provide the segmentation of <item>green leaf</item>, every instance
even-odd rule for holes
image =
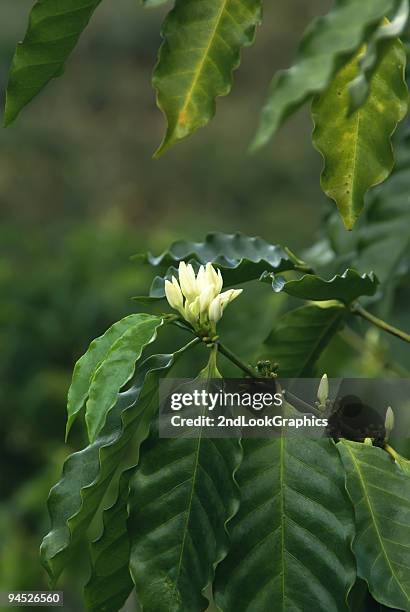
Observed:
[[[147,437],[152,417],[156,409],[155,402],[159,377],[169,370],[182,353],[190,347],[192,342],[177,353],[166,355],[154,355],[146,359],[139,367],[134,386],[128,391],[119,395],[116,406],[108,415],[105,426],[96,440],[84,449],[69,456],[64,465],[62,478],[50,492],[48,507],[51,520],[51,529],[48,535],[44,538],[41,549],[42,561],[54,584],[69,560],[76,543],[81,540],[100,505],[110,483],[128,449],[130,442],[134,440],[133,451],[137,455],[140,443]]]
[[[219,439],[183,437],[171,439],[159,439],[155,428],[150,437],[141,449],[141,459],[132,487],[129,529],[132,541],[130,567],[142,608],[156,612],[205,610],[209,603],[201,593],[212,582],[215,566],[228,552],[228,538],[225,526],[238,509],[239,500],[237,487],[233,475],[240,462],[242,456],[239,439]]]
[[[122,473],[120,480],[117,501],[103,513],[104,530],[99,539],[92,543],[91,547],[92,565],[92,574],[84,592],[86,606],[89,612],[116,611],[122,608],[134,586],[129,571],[129,562],[130,548],[127,528],[128,512],[128,501],[131,477],[135,471],[134,467]]]
[[[407,25],[409,17],[409,4],[408,0],[399,0],[396,11],[390,23],[387,19],[377,28],[369,42],[364,56],[360,62],[360,71],[358,75],[349,86],[349,114],[361,107],[365,102],[368,97],[370,90],[371,80],[384,56],[388,53],[391,46],[395,44],[395,39],[402,35]]]
[[[304,275],[301,279],[287,281],[281,277],[273,277],[272,283],[272,287],[275,292],[279,292],[283,291],[290,295],[302,299],[316,301],[322,301],[337,300],[349,305],[358,298],[362,296],[372,296],[376,293],[379,282],[373,273],[360,275],[355,269],[348,269],[341,275],[336,275],[329,280],[325,280],[315,275]]]
[[[315,364],[320,355],[337,332],[342,328],[346,314],[346,309],[340,305],[334,305],[324,308],[311,304],[288,312],[281,317],[277,325],[267,338],[263,346],[263,356],[279,364],[279,373],[282,378],[299,377],[313,375]]]
[[[67,438],[72,425],[87,399],[91,380],[97,368],[106,357],[113,345],[127,330],[140,322],[150,315],[132,314],[122,319],[114,324],[101,336],[92,341],[86,353],[79,359],[75,365],[71,384],[68,392],[66,437]]]
[[[367,2],[360,0],[337,0],[333,9],[324,17],[316,18],[305,33],[299,49],[295,64],[288,70],[278,73],[272,81],[266,104],[263,110],[260,125],[253,146],[254,148],[264,145],[287,118],[309,99],[325,90],[336,73],[353,55],[368,38],[377,27],[381,19],[394,7],[394,0],[374,0]]]
[[[313,102],[312,115],[314,122],[313,143],[324,158],[324,167],[321,178],[322,190],[335,201],[346,228],[352,229],[364,206],[364,197],[369,188],[384,181],[391,173],[394,163],[391,137],[397,126],[407,113],[408,105],[408,92],[404,77],[406,62],[406,54],[402,44],[397,38],[387,48],[373,76],[369,95],[365,103],[352,115],[348,117],[349,99],[349,85],[357,76],[363,51],[356,55],[352,61],[339,72],[326,91]]]
[[[158,105],[167,118],[168,128],[163,141],[155,155],[157,157],[172,145],[206,124],[215,115],[215,97],[229,94],[232,86],[232,72],[239,66],[241,48],[253,43],[256,27],[261,22],[261,0],[176,0],[175,6],[165,21],[162,34],[164,39],[159,55],[159,60],[153,76],[153,83],[157,92]]]
[[[215,599],[219,608],[225,612],[263,611],[272,609],[273,601],[275,612],[315,610],[319,612],[340,612],[347,609],[346,599],[356,577],[354,559],[350,548],[354,530],[351,506],[345,491],[342,466],[332,441],[282,437],[278,438],[243,440],[244,459],[237,473],[237,480],[241,490],[241,505],[238,513],[228,526],[232,546],[227,557],[217,569]]]
[[[409,145],[407,125],[402,125],[401,130],[405,134],[398,134],[397,143],[395,149],[398,159],[392,176],[381,185],[372,190],[368,195],[364,213],[358,221],[353,232],[347,233],[338,214],[334,213],[328,217],[325,227],[325,235],[321,242],[305,256],[321,274],[331,275],[353,265],[359,272],[365,272],[371,269],[380,281],[377,297],[388,301],[397,284],[407,271],[407,263],[410,252],[410,234],[407,229],[410,222],[410,209],[408,203],[408,186],[410,182],[410,166],[408,157]]]
[[[36,2],[31,11],[28,27],[24,40],[17,47],[11,66],[6,96],[6,103],[4,123],[7,126],[15,119],[24,106],[36,96],[52,78],[60,76],[63,72],[66,61],[73,50],[81,34],[86,27],[91,17],[101,0],[42,0]]]
[[[354,506],[356,521],[356,536],[352,546],[356,557],[358,575],[367,581],[371,593],[375,599],[384,605],[402,610],[410,610],[410,476],[403,472],[386,452],[379,448],[344,440],[337,445],[346,470],[346,488]]]
[[[119,392],[122,388],[133,376],[137,362],[146,346],[156,340],[158,328],[163,325],[163,319],[159,316],[140,314],[138,320],[115,341],[104,359],[97,368],[91,380],[88,400],[86,406],[86,421],[90,441],[93,441],[104,425],[107,415],[115,404]]]
[[[135,256],[134,260],[143,262],[155,267],[160,266],[164,268],[165,275],[154,278],[149,294],[149,299],[162,299],[165,295],[165,279],[178,274],[174,265],[181,261],[190,261],[194,264],[203,264],[211,262],[221,269],[225,286],[228,287],[258,279],[264,271],[281,272],[296,269],[305,270],[309,269],[305,263],[293,254],[290,250],[279,245],[273,245],[258,237],[249,237],[240,233],[230,234],[216,232],[208,234],[203,242],[195,242],[179,241],[172,244],[170,248],[159,256],[155,258],[151,253]]]

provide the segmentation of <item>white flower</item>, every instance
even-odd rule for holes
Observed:
[[[222,293],[214,298],[211,303],[209,307],[209,320],[214,323],[217,323],[221,318],[223,314],[224,310],[228,304],[241,294],[242,290],[236,290],[232,289]]]
[[[170,306],[176,310],[198,331],[214,333],[216,324],[221,318],[225,308],[230,302],[240,295],[242,290],[231,289],[222,293],[223,280],[220,270],[216,270],[210,263],[200,267],[196,276],[192,265],[180,261],[178,272],[178,280],[174,277],[165,281],[165,294]]]
[[[181,312],[183,308],[183,295],[179,284],[174,275],[171,282],[167,280],[165,282],[165,291],[167,300],[171,307]]]
[[[178,271],[179,275],[179,282],[182,292],[186,299],[190,300],[195,299],[197,293],[197,285],[195,275],[195,273],[191,264],[186,265],[184,261],[180,262]]]

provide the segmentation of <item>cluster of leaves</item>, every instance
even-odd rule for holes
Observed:
[[[42,544],[42,560],[54,584],[95,520],[100,518],[101,536],[90,544],[91,575],[84,592],[89,610],[119,610],[134,587],[145,610],[205,610],[210,596],[221,610],[266,610],[274,602],[284,610],[361,610],[368,591],[379,604],[410,611],[410,551],[409,540],[410,486],[408,462],[382,448],[346,440],[265,439],[251,440],[191,438],[159,439],[156,423],[158,382],[199,343],[198,337],[169,355],[152,351],[158,335],[178,321],[174,315],[144,314],[126,316],[95,341],[76,365],[69,393],[67,433],[84,410],[90,444],[66,459],[61,479],[49,494],[51,529]],[[314,20],[304,36],[293,67],[274,76],[253,147],[263,146],[291,114],[306,102],[312,101],[313,143],[324,158],[322,188],[336,203],[345,227],[351,230],[363,209],[366,191],[385,180],[394,168],[391,136],[408,111],[408,94],[405,80],[406,52],[400,38],[408,24],[409,0],[337,0],[327,16]],[[353,237],[346,240],[332,218],[318,258],[322,268],[324,253],[331,275],[317,267],[312,251],[306,263],[286,248],[242,235],[210,234],[203,243],[176,243],[160,257],[148,255],[139,258],[159,271],[146,298],[137,298],[151,304],[163,299],[165,280],[173,275],[178,261],[191,261],[195,267],[210,261],[221,269],[226,287],[258,280],[273,294],[287,295],[304,303],[280,317],[260,348],[259,357],[276,362],[281,377],[311,376],[323,351],[356,314],[366,312],[360,303],[391,293],[391,282],[408,256],[408,235],[397,239],[391,228],[402,227],[407,214],[402,186],[408,163],[405,159],[389,183],[375,191],[366,212],[369,223],[360,225]],[[229,93],[242,48],[252,43],[261,17],[261,0],[176,0],[163,26],[163,40],[153,78],[159,107],[167,118],[167,130],[156,156],[207,123],[215,113],[215,98]],[[63,67],[101,0],[41,0],[34,4],[24,41],[18,46],[11,68],[6,100],[5,124],[12,122],[21,110]],[[117,490],[116,501],[105,509],[113,487]],[[161,0],[146,0],[145,5],[160,5]]]
[[[273,78],[253,147],[264,145],[288,117],[309,100],[313,100],[312,115],[315,125],[313,141],[325,160],[321,187],[335,201],[346,227],[351,230],[364,207],[364,197],[369,188],[385,180],[392,170],[394,162],[390,138],[397,125],[407,113],[408,95],[404,77],[406,54],[399,37],[408,25],[409,0],[376,0],[364,3],[360,0],[337,1],[326,17],[315,19],[304,34],[294,66]],[[238,67],[242,48],[252,43],[262,18],[262,0],[177,0],[165,20],[162,32],[163,39],[153,77],[158,105],[167,118],[167,130],[156,156],[210,121],[215,113],[215,99],[231,91],[234,70]],[[12,63],[6,97],[5,124],[11,123],[27,103],[53,78],[60,75],[79,38],[101,1],[95,0],[85,3],[81,0],[43,0],[34,4],[24,40],[18,46]],[[159,1],[144,1],[148,7],[163,3]]]
[[[221,610],[269,609],[269,602],[280,602],[282,609],[363,610],[356,601],[368,591],[382,604],[404,610],[410,610],[408,524],[410,485],[408,462],[397,463],[383,449],[356,442],[291,438],[253,439],[159,438],[156,422],[158,381],[200,340],[194,339],[173,354],[147,354],[147,347],[165,327],[176,322],[172,315],[135,314],[122,319],[94,342],[75,367],[68,403],[68,429],[84,408],[91,443],[67,459],[60,482],[51,490],[49,504],[52,526],[42,545],[42,560],[55,583],[96,515],[102,515],[102,535],[90,544],[91,576],[84,590],[88,610],[119,610],[135,586],[140,604],[147,610],[204,610],[208,607],[207,592]],[[217,233],[208,235],[203,243],[176,243],[158,258],[148,254],[139,258],[162,270],[154,282],[151,298],[160,301],[159,284],[180,260],[219,265],[228,284],[258,280],[307,303],[281,317],[265,342],[262,353],[277,360],[280,376],[300,376],[311,374],[322,351],[352,315],[352,308],[362,296],[373,296],[379,288],[375,275],[361,275],[351,268],[327,281],[309,270],[307,265],[285,248],[255,238]],[[117,499],[108,509],[102,510],[111,481],[116,483]],[[132,379],[129,389],[121,390]]]

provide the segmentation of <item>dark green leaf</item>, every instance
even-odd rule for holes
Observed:
[[[313,375],[316,361],[330,341],[343,325],[346,314],[345,308],[339,304],[324,308],[314,305],[307,305],[288,312],[280,318],[277,325],[266,340],[263,346],[263,356],[279,364],[279,373],[282,378]]]
[[[349,113],[353,112],[359,108],[365,103],[370,91],[371,80],[379,65],[382,60],[389,52],[390,47],[394,44],[394,39],[402,35],[407,25],[409,16],[409,4],[408,0],[399,0],[397,3],[397,8],[390,23],[387,19],[377,29],[374,33],[369,42],[364,56],[360,62],[360,71],[358,75],[349,86],[349,93],[350,97],[349,108]]]
[[[287,281],[280,277],[273,277],[272,283],[272,287],[275,292],[279,292],[283,291],[292,296],[302,299],[316,301],[338,300],[348,305],[361,296],[372,296],[376,293],[378,285],[378,280],[373,273],[360,275],[355,269],[348,269],[341,275],[335,275],[331,280],[325,280],[315,275],[306,275],[299,279]]]
[[[91,380],[98,366],[106,357],[112,346],[128,329],[142,320],[146,315],[136,314],[132,314],[119,321],[114,324],[101,336],[92,341],[86,353],[79,359],[75,365],[71,384],[68,393],[66,439],[76,417],[81,410],[88,395]]]
[[[216,603],[223,612],[237,612],[274,610],[280,612],[295,611],[341,612],[347,609],[346,601],[348,593],[355,580],[355,568],[351,545],[354,529],[351,505],[345,492],[342,466],[332,441],[300,438],[288,438],[284,437],[271,439],[247,439],[243,441],[244,459],[237,473],[237,479],[241,492],[241,505],[238,513],[227,527],[232,541],[228,556],[217,569],[216,584]]]
[[[291,69],[281,72],[274,77],[262,115],[261,121],[253,147],[263,146],[286,119],[311,97],[325,90],[336,73],[352,56],[377,27],[381,20],[394,7],[394,0],[374,0],[367,2],[360,0],[337,0],[331,11],[324,17],[318,17],[307,30],[302,41],[295,64]]]
[[[87,610],[91,612],[113,612],[121,609],[133,588],[133,584],[129,570],[129,562],[130,548],[127,528],[128,512],[128,501],[131,475],[135,472],[135,468],[130,468],[121,475],[117,500],[111,507],[104,511],[103,516],[104,531],[99,539],[92,543],[91,547],[92,567],[92,574],[84,592]]]
[[[34,98],[53,77],[60,76],[64,69],[66,61],[73,50],[81,34],[86,27],[91,17],[101,0],[42,0],[36,2],[31,11],[28,28],[23,42],[18,45],[12,62],[6,96],[6,105],[4,121],[5,125],[10,124],[17,116],[23,107]]]
[[[358,575],[367,581],[370,591],[375,599],[384,605],[406,611],[410,610],[410,477],[397,466],[389,455],[383,449],[344,440],[337,445],[346,470],[346,486],[355,510],[357,533],[353,544],[353,548],[357,561]]]
[[[233,234],[225,234],[217,232],[208,234],[203,242],[194,242],[180,241],[173,243],[169,249],[157,257],[150,254],[135,256],[136,261],[142,261],[154,266],[170,267],[163,276],[157,276],[154,280],[150,290],[150,297],[156,299],[165,297],[164,280],[176,274],[175,265],[182,260],[186,261],[190,260],[202,264],[210,262],[220,267],[224,280],[224,285],[227,287],[258,279],[264,271],[281,272],[296,269],[307,269],[307,265],[287,249],[280,246],[271,244],[258,237],[249,237],[239,233]]]
[[[86,422],[90,441],[94,440],[104,424],[108,413],[115,404],[119,392],[122,388],[131,378],[134,373],[136,364],[146,346],[156,340],[158,328],[163,324],[163,318],[151,315],[140,314],[138,320],[117,339],[108,352],[104,360],[100,363],[91,380],[86,408]]]
[[[369,95],[364,104],[352,115],[348,116],[349,102],[349,85],[357,76],[363,50],[339,72],[325,92],[315,99],[312,108],[312,115],[315,125],[312,141],[324,158],[324,167],[321,178],[321,184],[325,193],[335,201],[347,229],[352,229],[364,206],[364,197],[369,188],[384,181],[392,171],[394,160],[391,142],[391,137],[397,126],[407,113],[408,107],[408,92],[404,77],[406,62],[406,54],[402,43],[396,38],[387,47],[373,75]]]
[[[238,491],[232,475],[242,459],[239,439],[212,439],[183,437],[172,439],[159,439],[155,430],[142,448],[140,464],[132,486],[132,499],[130,515],[130,530],[132,542],[131,561],[130,565],[138,596],[144,609],[157,612],[206,610],[208,602],[202,593],[212,580],[215,566],[227,554],[228,542],[225,524],[236,512],[239,504]]]
[[[157,157],[173,144],[189,135],[197,129],[205,125],[215,115],[215,97],[229,94],[232,86],[232,72],[239,66],[241,48],[250,45],[254,39],[256,27],[261,19],[261,0],[176,0],[175,6],[166,19],[163,29],[163,41],[153,79],[153,83],[157,91],[158,106],[167,118],[168,127],[163,142],[156,153]]]
[[[138,447],[148,434],[151,420],[156,409],[155,402],[159,377],[169,370],[176,360],[190,345],[173,354],[169,355],[153,355],[143,362],[138,369],[135,385],[128,391],[119,395],[117,404],[109,414],[104,428],[95,441],[84,449],[71,455],[65,462],[62,478],[50,492],[48,506],[51,519],[51,530],[44,539],[41,549],[42,561],[54,584],[68,561],[75,545],[84,535],[101,502],[113,476],[125,455],[130,442],[134,437],[134,452],[138,454]]]

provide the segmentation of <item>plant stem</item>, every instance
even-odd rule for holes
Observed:
[[[253,378],[259,378],[259,377],[256,371],[246,364],[229,349],[221,343],[219,342],[217,343],[219,352],[222,354],[233,363],[246,374]]]
[[[395,336],[404,341],[410,344],[410,334],[407,333],[389,324],[383,320],[370,313],[357,303],[355,303],[351,308],[352,313],[356,315],[361,317],[377,327],[390,334]]]
[[[388,370],[399,378],[407,378],[410,376],[410,372],[400,364],[397,363],[385,357],[382,350],[377,347],[368,346],[365,340],[356,332],[351,327],[347,326],[340,332],[340,336],[345,343],[362,356],[366,351],[370,351],[377,361],[380,368]]]
[[[232,351],[222,344],[218,343],[219,352],[222,354],[246,374],[253,378],[264,378],[259,376],[257,372],[253,370],[238,358]],[[322,417],[323,416],[321,412],[300,398],[296,396],[288,390],[286,390],[286,398],[289,403],[300,412],[305,413],[312,413],[316,416]]]

